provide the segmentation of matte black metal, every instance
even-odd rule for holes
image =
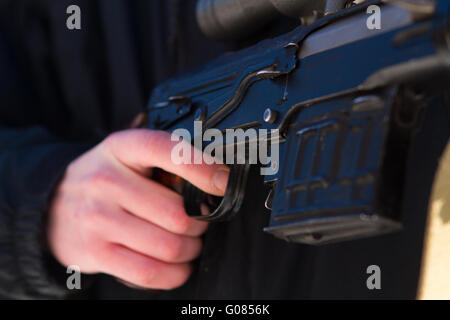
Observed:
[[[188,182],[187,181],[184,190],[184,203],[185,209],[188,215],[199,220],[208,221],[223,221],[230,220],[234,215],[238,213],[240,209],[245,196],[245,189],[247,182],[248,173],[251,165],[245,164],[243,165],[235,165],[231,166],[230,175],[227,187],[226,192],[223,198],[213,197],[205,193]],[[211,212],[208,214],[202,214],[202,205],[206,205]]]
[[[197,8],[196,12],[198,24],[204,34],[212,38],[222,40],[237,39],[245,37],[254,32],[276,17],[283,15],[298,19],[303,17],[318,16],[334,13],[346,6],[347,0],[244,0],[199,0],[197,3]]]
[[[280,129],[280,170],[275,174],[264,178],[266,184],[272,188],[270,195],[262,194],[258,196],[271,211],[270,222],[265,231],[288,241],[315,244],[334,242],[376,235],[397,230],[402,226],[401,209],[403,198],[405,168],[412,137],[421,129],[421,109],[429,107],[430,95],[449,91],[450,75],[449,31],[450,0],[436,1],[432,11],[429,6],[418,15],[418,9],[390,5],[380,1],[371,0],[321,19],[309,26],[302,26],[283,36],[265,41],[250,48],[218,58],[193,73],[169,81],[154,89],[148,108],[148,128],[172,130],[185,127],[194,136],[194,121],[200,113],[204,115],[203,129],[216,128],[223,131],[230,128]],[[185,189],[185,208],[190,215],[208,221],[226,220],[238,213],[245,198],[244,187],[248,183],[250,166],[251,165],[231,165],[231,176],[224,199],[212,199],[189,184]],[[379,5],[386,19],[382,30],[368,30],[365,24],[367,18],[366,7],[374,4]],[[364,30],[341,34],[334,29],[351,30],[360,23]],[[201,203],[211,204],[211,214],[202,216]],[[278,116],[265,122],[263,115],[268,108]]]

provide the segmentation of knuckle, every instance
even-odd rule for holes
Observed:
[[[155,266],[146,266],[145,268],[141,268],[136,270],[135,277],[136,284],[147,288],[151,288],[153,285],[155,281],[156,275],[156,271],[154,267]]]
[[[174,262],[178,261],[181,257],[183,253],[184,243],[182,238],[180,237],[173,237],[172,239],[165,241],[163,251],[166,258],[170,261]]]
[[[126,131],[118,131],[110,134],[105,138],[101,144],[102,149],[107,150],[109,154],[110,153],[114,154],[119,151],[122,144],[127,143],[128,139],[127,138],[128,132]]]
[[[100,226],[104,225],[107,220],[106,214],[101,210],[92,208],[85,210],[81,217],[83,225],[89,230],[98,229],[99,227]]]
[[[104,190],[102,189],[109,186],[113,186],[116,184],[116,180],[114,176],[110,173],[107,172],[103,170],[99,170],[89,175],[86,182],[88,190],[93,191],[97,191]]]
[[[171,141],[170,138],[170,134],[164,131],[156,130],[146,130],[143,132],[142,139],[142,144],[150,150],[157,148],[162,147]]]
[[[191,273],[191,268],[188,265],[184,266],[179,266],[175,272],[172,276],[169,283],[168,282],[165,289],[170,290],[176,289],[177,288],[183,285],[188,279]]]
[[[109,145],[114,145],[120,136],[122,136],[123,133],[120,130],[119,132],[115,132],[108,135],[103,141],[104,144]]]
[[[178,233],[184,234],[188,232],[190,228],[191,222],[189,218],[183,214],[178,214],[180,213],[176,214],[174,220],[173,218],[174,231]]]
[[[92,237],[88,239],[92,241],[84,241],[82,248],[90,262],[93,266],[99,267],[103,265],[105,261],[109,260],[110,251],[107,243],[99,239],[93,238]]]

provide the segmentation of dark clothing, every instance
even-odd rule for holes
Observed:
[[[0,4],[0,296],[16,298],[66,297],[69,292],[65,288],[66,270],[51,257],[45,247],[45,220],[52,192],[69,162],[113,131],[125,128],[135,115],[143,109],[153,87],[175,74],[207,61],[223,52],[241,46],[236,44],[226,46],[207,39],[200,32],[195,21],[195,0],[134,0],[130,1],[110,0],[2,0]],[[319,248],[285,243],[261,232],[268,219],[261,202],[249,201],[246,211],[231,222],[211,225],[206,235],[204,250],[188,283],[179,289],[165,292],[142,292],[125,287],[108,276],[82,277],[93,281],[81,294],[93,298],[327,298],[375,297],[382,298],[413,298],[416,290],[427,201],[438,149],[419,136],[408,167],[414,168],[420,165],[423,170],[410,170],[404,211],[405,227],[401,232],[372,239],[327,246]],[[431,110],[423,123],[434,137],[445,141],[448,134],[446,124],[437,125],[443,118],[435,115],[439,112]],[[382,290],[369,291],[366,287],[366,268],[373,263],[382,268]],[[66,8],[73,4],[80,5],[82,13],[82,30],[66,29]],[[272,32],[289,31],[275,25],[258,36],[263,37]]]

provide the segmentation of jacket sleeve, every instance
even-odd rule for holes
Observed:
[[[52,192],[64,173],[67,164],[90,147],[81,143],[70,143],[52,134],[42,120],[43,109],[30,94],[19,63],[16,58],[13,33],[6,32],[9,28],[4,14],[15,10],[7,10],[6,5],[15,3],[11,1],[3,1],[0,5],[0,176],[0,298],[62,298],[68,291],[65,286],[66,270],[56,262],[46,248],[46,217]]]
[[[46,214],[53,189],[63,175],[65,168],[70,161],[86,150],[87,146],[61,142],[42,127],[31,127],[23,129],[4,127],[0,126],[0,295],[11,298],[61,298],[67,293],[63,282],[57,280],[64,270],[55,271],[56,264],[46,250],[45,227]]]

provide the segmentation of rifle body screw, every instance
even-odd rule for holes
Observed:
[[[278,114],[278,112],[273,110],[269,108],[267,108],[264,113],[263,118],[263,120],[267,123],[273,123],[277,120]]]

